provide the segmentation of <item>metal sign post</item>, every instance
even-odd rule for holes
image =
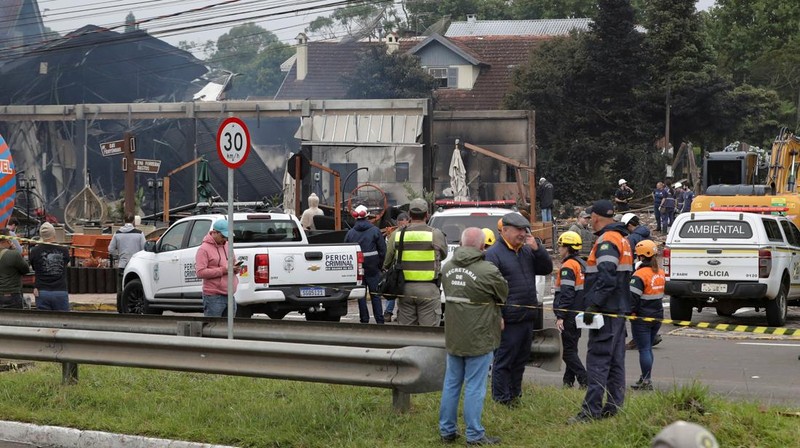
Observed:
[[[227,316],[228,330],[228,339],[233,339],[233,318],[235,313],[234,292],[234,268],[233,249],[234,237],[233,205],[234,199],[233,191],[234,185],[234,171],[244,163],[249,155],[251,143],[249,132],[244,122],[236,117],[230,117],[223,121],[218,130],[217,137],[217,150],[219,158],[228,168],[228,193],[227,197],[228,207],[228,264],[227,268],[228,280],[227,288],[228,296]]]

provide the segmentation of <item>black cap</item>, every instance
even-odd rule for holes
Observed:
[[[601,216],[609,218],[614,218],[614,211],[613,204],[608,200],[599,200],[594,202],[591,208],[591,213]]]
[[[530,222],[519,213],[515,212],[507,214],[503,216],[502,221],[503,226],[511,226],[519,228],[530,228]]]

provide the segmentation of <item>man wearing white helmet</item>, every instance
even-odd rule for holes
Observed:
[[[661,430],[651,441],[651,448],[719,448],[719,444],[713,434],[704,427],[694,423],[678,420]]]
[[[536,192],[542,216],[542,222],[552,222],[552,212],[554,189],[553,184],[543,177],[539,179],[539,187]]]
[[[629,201],[635,192],[627,185],[627,181],[624,179],[619,179],[618,184],[619,187],[616,191],[614,195],[614,202],[615,208],[617,212],[624,212],[630,210]]]

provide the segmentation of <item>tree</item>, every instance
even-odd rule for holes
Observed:
[[[784,46],[800,37],[800,3],[795,0],[717,0],[715,7],[711,8],[707,22],[718,52],[720,67],[726,72],[732,74],[735,82],[740,83],[749,80],[751,71],[760,57],[769,51],[781,50]]]
[[[292,56],[293,51],[290,46],[283,43],[272,33],[253,23],[248,23],[231,28],[229,32],[219,37],[216,44],[216,49],[210,57],[208,61],[212,67],[228,70],[237,74],[233,87],[228,93],[229,98],[245,98],[249,96],[273,96],[282,82],[284,75],[280,70],[280,64]]]
[[[409,98],[429,98],[435,86],[435,80],[420,66],[418,58],[412,55],[398,51],[388,54],[386,45],[376,44],[371,46],[360,55],[358,63],[353,73],[344,77],[342,81],[348,86],[348,97],[356,99]]]
[[[577,18],[594,17],[597,11],[597,3],[593,0],[513,0],[511,3],[511,15],[516,19],[556,19],[573,17]]]
[[[334,10],[330,16],[319,16],[310,22],[307,32],[320,34],[323,38],[332,38],[343,35],[361,35],[378,38],[382,33],[382,29],[392,29],[396,27],[395,11],[392,0],[376,0],[374,1],[360,1]]]

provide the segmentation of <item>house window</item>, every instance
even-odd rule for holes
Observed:
[[[428,68],[429,73],[436,81],[436,88],[456,88],[458,84],[458,68]]]
[[[406,162],[395,163],[396,182],[405,182],[409,180],[409,164],[410,163]]]

